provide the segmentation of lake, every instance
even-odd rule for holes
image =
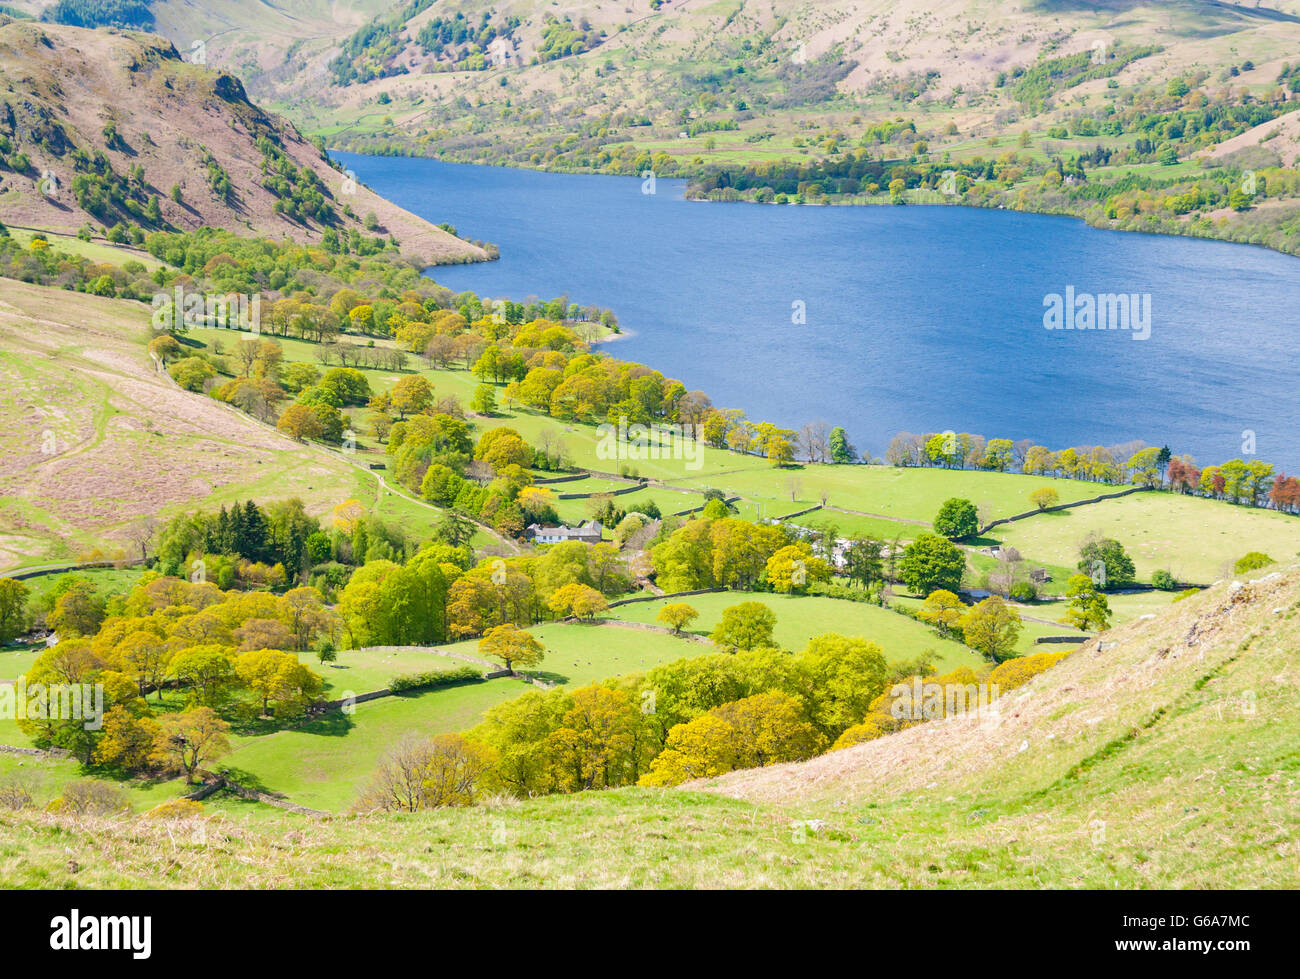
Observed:
[[[461,236],[495,242],[502,252],[499,262],[433,269],[430,274],[448,288],[513,299],[560,297],[614,309],[629,336],[605,347],[615,356],[643,362],[711,395],[715,404],[793,428],[817,419],[844,426],[858,448],[881,457],[894,433],[952,430],[1040,442],[1053,449],[1143,439],[1209,463],[1243,455],[1243,433],[1254,432],[1256,455],[1294,472],[1300,464],[1300,432],[1287,407],[1300,388],[1300,362],[1292,355],[1300,328],[1300,259],[1249,246],[1095,229],[1069,218],[944,206],[811,207],[685,201],[683,181],[659,179],[650,194],[639,178],[555,174],[449,164],[431,160],[336,155],[375,191],[429,220],[454,224]],[[1084,294],[1149,296],[1149,324],[1127,322],[1112,330],[1046,329],[1045,302],[1053,294],[1085,304]]]

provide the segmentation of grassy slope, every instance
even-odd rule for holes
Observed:
[[[296,443],[205,398],[182,391],[153,372],[143,345],[148,336],[148,307],[6,280],[0,307],[0,410],[12,423],[0,437],[4,452],[0,475],[0,566],[10,568],[71,559],[97,546],[110,553],[131,548],[127,530],[143,517],[167,518],[179,510],[253,497],[263,501],[298,496],[317,514],[358,493],[369,479],[340,459]]]
[[[998,724],[952,723],[926,726],[808,763],[738,774],[694,790],[635,790],[499,803],[473,810],[315,822],[290,815],[210,815],[198,841],[189,826],[162,826],[142,820],[84,820],[0,811],[0,877],[15,886],[576,887],[693,886],[918,887],[1297,887],[1300,879],[1294,840],[1300,830],[1295,655],[1300,576],[1293,570],[1231,597],[1227,584],[1177,606],[1157,620],[1125,625],[1108,637],[1104,652],[1093,642],[1013,696]],[[175,856],[161,869],[159,849]]]
[[[334,209],[339,230],[364,232],[364,214],[374,212],[384,233],[396,237],[406,251],[430,262],[484,260],[486,253],[360,187],[349,185],[293,126],[249,103],[235,85],[220,85],[217,71],[181,59],[171,44],[156,36],[17,22],[0,25],[0,72],[19,118],[10,128],[15,152],[22,150],[32,163],[24,174],[6,173],[0,189],[0,215],[6,223],[73,233],[88,221],[96,229],[125,215],[90,214],[71,191],[74,164],[65,147],[45,135],[57,124],[69,145],[102,152],[118,177],[137,166],[143,169],[145,193],[159,199],[163,224],[185,230],[210,225],[304,241],[320,241],[324,224],[295,220],[275,212],[276,196],[262,184],[263,156],[255,140],[268,131],[294,164],[314,172]],[[213,192],[206,175],[208,153],[228,175],[236,192],[224,199]],[[38,186],[46,173],[58,178],[62,187],[52,197]],[[102,130],[109,118],[116,124],[121,140],[110,145]],[[183,191],[183,203],[170,198],[173,186]],[[181,45],[190,54],[191,33]]]
[[[993,529],[989,534],[1039,560],[1066,567],[1075,566],[1080,542],[1092,531],[1120,540],[1134,560],[1140,580],[1148,580],[1154,571],[1167,568],[1180,580],[1204,585],[1231,573],[1231,564],[1249,551],[1262,551],[1283,562],[1300,553],[1300,520],[1274,511],[1234,506],[1222,502],[1171,494],[1139,494],[1074,510],[1042,515]]]

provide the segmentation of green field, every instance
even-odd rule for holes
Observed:
[[[1282,564],[1292,562],[1300,550],[1300,518],[1269,510],[1240,507],[1222,502],[1169,493],[1138,494],[1081,508],[1042,515],[992,529],[990,536],[1019,549],[1026,558],[1068,568],[1076,567],[1080,543],[1093,531],[1120,541],[1134,561],[1140,581],[1149,581],[1153,571],[1169,569],[1180,581],[1204,585],[1232,574],[1232,564],[1249,551],[1263,551]]]
[[[812,637],[828,633],[862,637],[878,643],[889,661],[912,660],[929,649],[938,654],[934,664],[943,671],[961,665],[978,666],[983,662],[978,654],[959,643],[940,637],[930,628],[907,617],[870,604],[821,597],[723,592],[628,604],[611,610],[613,616],[627,621],[655,623],[657,614],[664,604],[680,601],[691,605],[701,613],[689,630],[706,636],[718,622],[724,609],[747,601],[757,601],[770,607],[776,616],[775,640],[783,648],[796,652],[801,651]]]
[[[715,651],[710,646],[655,631],[603,626],[598,622],[589,624],[553,622],[535,626],[529,629],[547,648],[545,658],[541,666],[523,671],[545,681],[574,687],[633,672],[646,670],[658,664],[686,657],[700,656]],[[477,640],[445,646],[444,649],[477,656]]]
[[[352,715],[335,710],[295,730],[284,730],[268,735],[232,740],[233,752],[221,759],[217,766],[238,771],[241,781],[265,791],[284,795],[294,802],[314,809],[344,810],[354,802],[375,769],[381,756],[399,739],[411,732],[424,736],[461,730],[475,725],[487,708],[526,692],[530,687],[522,681],[505,678],[380,699],[355,705]]]
[[[324,696],[328,701],[387,688],[393,677],[435,671],[442,672],[473,664],[423,651],[417,648],[342,650],[335,662],[321,664],[315,655],[310,653],[299,654],[299,659],[325,680]]]

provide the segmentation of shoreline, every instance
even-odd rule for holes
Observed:
[[[704,196],[694,196],[686,192],[695,176],[662,175],[657,179],[682,181],[686,186],[683,191],[683,201],[690,203],[723,204],[744,204],[765,206],[834,207],[957,207],[980,211],[1000,210],[1024,214],[1075,219],[1096,230],[1132,233],[1172,238],[1187,238],[1255,248],[1300,259],[1300,239],[1296,240],[1295,252],[1264,243],[1241,240],[1231,236],[1201,233],[1196,230],[1154,230],[1143,227],[1126,227],[1115,218],[1104,224],[1093,223],[1086,215],[1067,210],[1057,210],[1009,207],[1001,203],[980,204],[963,201],[906,201],[899,203],[888,200],[839,200],[830,198],[816,203],[789,201],[782,203],[741,198],[734,200],[714,200]],[[355,150],[330,147],[328,153],[343,153],[376,159],[401,158],[432,161],[446,165],[487,169],[503,169],[560,176],[609,177],[637,181],[638,175],[586,170],[521,165],[511,162],[485,163],[450,160],[439,156],[413,153],[366,153]],[[1285,199],[1294,201],[1296,217],[1300,217],[1300,197]],[[446,263],[448,264],[482,264],[480,263]]]

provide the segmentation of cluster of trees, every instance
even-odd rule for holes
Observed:
[[[980,677],[968,667],[959,667],[945,675],[935,676],[923,672],[904,679],[871,702],[863,721],[844,730],[832,746],[832,751],[845,749],[932,720],[939,720],[995,705],[993,687],[998,698],[1025,684],[1069,655],[1069,650],[1052,653],[1042,653],[1008,659],[997,665],[982,681],[988,693],[987,703],[980,703]],[[919,688],[919,701],[915,696]]]
[[[1001,662],[1014,657],[1014,649],[1021,631],[1021,618],[1016,609],[1006,603],[1001,596],[993,595],[968,608],[955,593],[939,588],[929,594],[916,614],[918,619],[935,626],[941,635],[958,637],[967,645],[995,662]]]
[[[237,586],[280,589],[287,585],[307,583],[331,599],[355,569],[369,561],[405,562],[417,553],[420,544],[397,526],[371,514],[354,498],[336,504],[326,523],[306,512],[298,498],[261,506],[250,500],[211,512],[179,514],[156,530],[156,567],[162,574],[206,579],[225,589]],[[438,541],[464,534],[460,529],[437,528]],[[468,551],[458,543],[451,549],[456,560],[468,562]],[[155,535],[153,527],[145,526],[139,535],[144,548]]]
[[[825,553],[815,553],[811,542],[796,537],[794,531],[782,524],[757,524],[730,516],[723,502],[711,499],[700,516],[677,526],[667,520],[649,551],[659,586],[669,593],[719,587],[742,590],[771,590],[786,593],[803,593],[816,583],[830,582],[833,568]]]
[[[901,682],[910,690],[914,679],[941,687],[960,686],[964,696],[980,679],[969,667],[935,678],[928,653],[913,663],[888,664],[878,646],[861,638],[829,634],[816,637],[797,656],[772,647],[769,622],[738,606],[751,629],[747,643],[736,651],[686,659],[571,691],[532,692],[488,710],[482,723],[464,734],[401,743],[385,758],[358,806],[362,809],[414,810],[451,805],[469,805],[486,792],[506,792],[520,796],[583,791],[628,785],[667,786],[739,769],[805,759],[828,749],[843,748],[945,714],[945,704],[955,698],[940,697],[937,712],[925,705],[900,714],[891,691]],[[1064,652],[1005,660],[983,679],[1006,693],[1060,660]],[[680,602],[667,620],[689,623],[691,608]]]
[[[35,684],[102,685],[106,712],[100,729],[89,731],[83,719],[27,716],[18,723],[37,745],[64,747],[83,761],[134,771],[161,766],[192,774],[221,744],[230,719],[246,723],[273,710],[279,715],[297,716],[319,698],[322,679],[299,661],[297,653],[320,642],[322,650],[332,650],[338,622],[315,589],[301,586],[283,593],[223,591],[213,583],[188,581],[147,571],[129,593],[106,603],[80,578],[67,583],[46,620],[59,632],[59,642],[40,654],[25,677],[29,690]],[[184,694],[186,710],[155,716],[146,698],[152,693],[161,703],[165,687]]]
[[[625,592],[631,583],[618,549],[610,543],[590,544],[575,541],[557,544],[540,553],[500,558],[488,557],[475,564],[467,548],[439,542],[427,545],[403,566],[387,560],[370,561],[355,571],[338,594],[338,611],[350,646],[426,643],[483,636],[502,626],[520,629],[551,618],[572,615],[588,618],[604,610],[607,598]]]
[[[886,463],[898,467],[930,467],[1024,473],[1112,483],[1119,483],[1134,479],[1158,479],[1172,457],[1171,450],[1146,447],[1141,441],[1114,446],[1075,447],[1054,452],[1027,439],[1015,441],[1003,438],[986,439],[980,434],[948,432],[922,434],[900,433],[892,439],[885,457]]]
[[[862,639],[829,634],[813,639],[802,653],[793,655],[768,647],[680,660],[652,670],[568,692],[530,693],[488,711],[483,723],[466,736],[487,746],[496,756],[493,772],[497,787],[521,796],[637,784],[673,784],[700,775],[808,757],[820,751],[864,713],[869,704],[898,672],[887,665],[878,646]]]
[[[884,460],[897,467],[920,466],[1010,472],[1119,484],[1128,482],[1252,506],[1270,506],[1288,512],[1300,512],[1300,479],[1275,470],[1275,465],[1256,459],[1233,459],[1217,465],[1198,467],[1190,456],[1174,456],[1169,447],[1144,446],[1140,441],[1114,446],[1073,447],[1054,452],[1029,440],[991,439],[968,433],[947,432],[923,434],[901,433],[892,439]],[[1055,504],[1058,498],[1049,489],[1032,499],[1041,509]]]

